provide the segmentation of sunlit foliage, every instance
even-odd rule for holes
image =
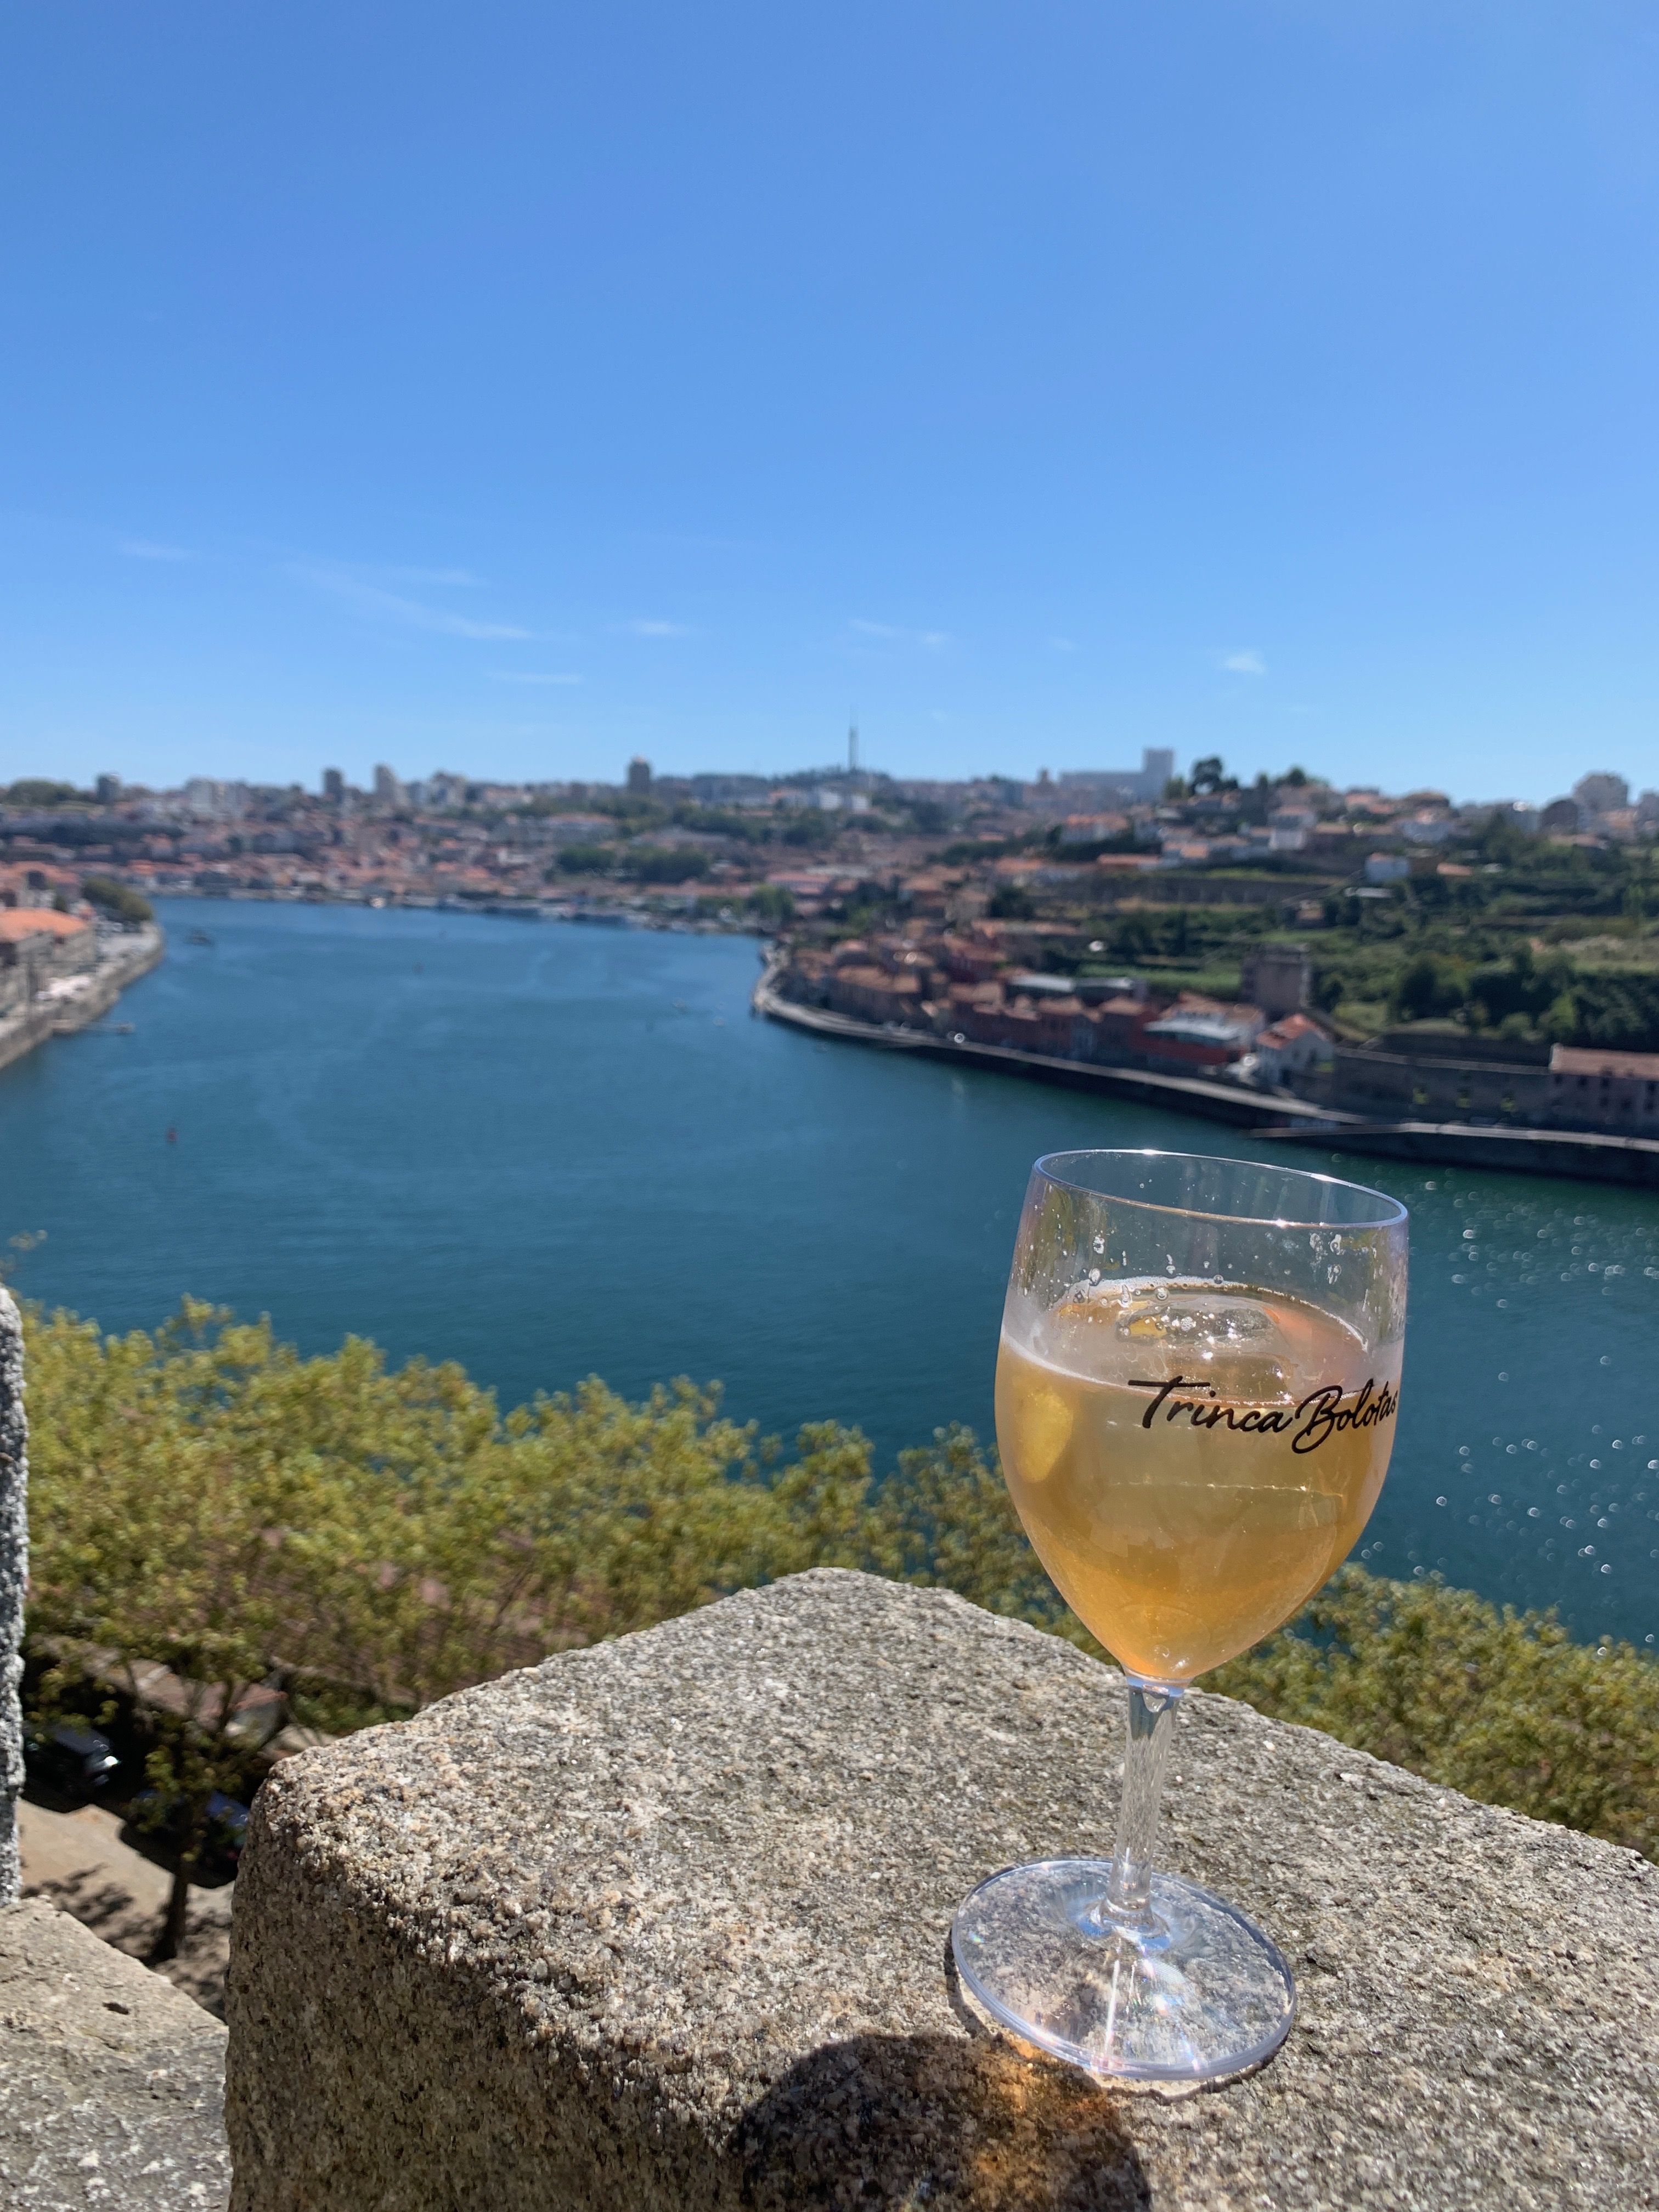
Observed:
[[[363,1340],[307,1360],[270,1332],[190,1302],[164,1330],[116,1337],[65,1316],[27,1316],[32,1462],[30,1639],[40,1693],[60,1711],[92,1712],[88,1683],[124,1693],[148,1735],[151,1781],[189,1814],[176,1917],[212,1790],[246,1787],[250,1745],[238,1713],[258,1685],[268,1715],[337,1730],[407,1713],[450,1691],[559,1650],[635,1629],[814,1564],[850,1566],[939,1586],[1098,1650],[1048,1584],[1020,1528],[994,1465],[965,1429],[942,1430],[878,1482],[866,1438],[832,1422],[807,1425],[788,1455],[721,1415],[718,1393],[681,1382],[630,1405],[595,1381],[506,1413],[457,1366],[413,1362],[396,1371]],[[1212,1677],[1210,1685],[1491,1801],[1659,1852],[1659,1667],[1627,1646],[1578,1647],[1553,1620],[1501,1613],[1467,1593],[1382,1582],[1350,1567],[1283,1633]],[[183,1709],[144,1689],[157,1663],[188,1691]]]

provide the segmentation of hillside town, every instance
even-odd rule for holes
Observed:
[[[759,890],[786,894],[788,910],[811,919],[871,884],[921,911],[968,915],[978,902],[1087,902],[1188,890],[1194,876],[1218,879],[1202,902],[1224,902],[1226,880],[1267,867],[1276,879],[1325,876],[1382,888],[1405,880],[1455,843],[1498,826],[1593,851],[1659,836],[1659,791],[1632,796],[1620,776],[1590,773],[1569,793],[1540,805],[1507,798],[1455,805],[1444,793],[1333,787],[1298,770],[1243,787],[1212,757],[1178,776],[1172,750],[1147,748],[1139,769],[945,781],[896,778],[858,768],[855,736],[846,766],[773,778],[732,773],[662,777],[635,758],[622,782],[489,782],[444,772],[407,783],[383,764],[364,791],[327,768],[316,792],[198,777],[175,790],[153,791],[102,775],[90,792],[37,778],[0,790],[0,896],[76,888],[88,868],[112,874],[140,893],[411,902],[569,900],[673,910],[740,902]]]
[[[686,929],[750,929],[775,938],[777,995],[857,1022],[1056,1059],[1204,1077],[1363,1110],[1540,1123],[1562,1117],[1645,1135],[1659,1126],[1659,893],[1653,878],[1659,796],[1600,770],[1546,801],[1334,787],[1298,769],[1243,784],[1213,756],[1179,773],[1173,751],[1148,747],[1137,768],[947,781],[898,779],[860,767],[855,732],[844,765],[773,778],[744,773],[662,776],[635,758],[620,782],[490,783],[443,772],[408,783],[383,764],[363,790],[327,768],[315,792],[200,779],[158,793],[101,777],[91,792],[39,780],[12,784],[0,805],[0,995],[70,990],[97,931],[135,927],[158,896],[355,902]]]

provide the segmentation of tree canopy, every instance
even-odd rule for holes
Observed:
[[[58,1712],[92,1715],[98,1696],[125,1698],[147,1743],[150,1782],[179,1813],[179,1871],[161,1955],[177,1940],[212,1791],[245,1787],[258,1739],[291,1722],[335,1731],[407,1714],[449,1692],[556,1650],[643,1627],[727,1594],[815,1565],[846,1565],[937,1585],[1098,1650],[1048,1582],[1019,1526],[995,1465],[965,1428],[943,1429],[878,1481],[863,1435],[831,1421],[803,1426],[790,1453],[722,1414],[719,1390],[679,1381],[629,1404],[596,1379],[506,1413],[457,1365],[413,1361],[396,1370],[363,1339],[308,1359],[257,1324],[189,1301],[163,1329],[112,1336],[72,1316],[26,1313],[32,1472],[29,1634],[36,1694]],[[1492,1801],[1659,1851],[1659,1667],[1626,1646],[1577,1647],[1551,1618],[1500,1613],[1466,1593],[1386,1583],[1349,1568],[1282,1634],[1210,1679],[1214,1686]]]

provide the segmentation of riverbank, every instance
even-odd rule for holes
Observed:
[[[1475,1167],[1504,1172],[1569,1178],[1651,1188],[1659,1188],[1659,1140],[1595,1132],[1520,1127],[1476,1127],[1468,1124],[1417,1121],[1380,1123],[1352,1121],[1328,1136],[1292,1127],[1261,1130],[1261,1135],[1287,1142],[1321,1141],[1336,1149],[1374,1157],[1430,1164]]]
[[[1659,1140],[1595,1132],[1413,1121],[1380,1121],[1300,1100],[1285,1092],[1254,1091],[1240,1085],[1073,1060],[905,1029],[884,1027],[785,999],[774,987],[779,963],[769,961],[754,988],[751,1002],[756,1012],[820,1036],[1018,1075],[1030,1080],[1114,1097],[1250,1130],[1261,1138],[1423,1164],[1473,1168],[1659,1189]]]
[[[94,968],[84,975],[58,979],[40,993],[23,1012],[0,1021],[0,1068],[9,1066],[55,1035],[69,1035],[85,1029],[111,1010],[124,990],[161,963],[167,946],[165,934],[159,926],[149,926],[107,941]]]
[[[1103,1066],[905,1029],[886,1028],[785,999],[773,986],[778,963],[769,962],[754,988],[750,1002],[757,1013],[818,1036],[869,1045],[890,1051],[1024,1076],[1031,1079],[1257,1130],[1304,1125],[1314,1133],[1334,1131],[1350,1118],[1281,1093],[1253,1092],[1243,1086],[1122,1066]]]
[[[635,895],[608,900],[589,896],[556,897],[470,896],[430,893],[371,894],[334,890],[265,890],[245,888],[170,889],[164,895],[171,901],[426,913],[537,922],[565,922],[699,935],[768,936],[774,925],[743,911],[740,904],[708,912],[702,909],[709,896],[672,892],[652,896]]]
[[[333,906],[194,901],[162,906],[168,955],[131,997],[132,1036],[72,1039],[0,1073],[0,1237],[49,1232],[15,1263],[21,1295],[95,1316],[113,1331],[155,1327],[190,1293],[272,1323],[308,1356],[368,1334],[392,1361],[456,1358],[507,1407],[599,1374],[634,1401],[665,1377],[720,1378],[732,1418],[787,1438],[820,1415],[859,1424],[883,1468],[953,1419],[990,1437],[995,1347],[1018,1205],[1033,1158],[1049,1151],[1110,1145],[1292,1160],[1391,1190],[1413,1212],[1412,1345],[1393,1468],[1364,1544],[1368,1568],[1409,1579],[1418,1566],[1501,1603],[1560,1608],[1579,1637],[1659,1633],[1659,1497],[1652,1344],[1659,1317],[1659,1197],[1644,1189],[1328,1155],[1150,1103],[1024,1079],[991,1065],[865,1050],[750,1012],[760,947],[744,939]]]

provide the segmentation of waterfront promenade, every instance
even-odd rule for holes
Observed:
[[[0,1019],[0,1068],[20,1059],[53,1036],[73,1034],[97,1021],[113,1007],[123,991],[160,963],[166,951],[166,935],[158,925],[147,925],[141,929],[107,939],[100,946],[96,963],[84,973],[54,980],[17,1012]]]
[[[1330,1130],[1354,1118],[1297,1100],[1288,1093],[1253,1091],[1240,1085],[1071,1060],[921,1030],[868,1023],[820,1007],[805,1006],[786,998],[775,988],[781,961],[769,958],[752,992],[752,1005],[758,1013],[823,1036],[1027,1077],[1031,1079],[1182,1112],[1255,1130],[1304,1125],[1314,1132]]]
[[[991,1070],[1249,1129],[1259,1137],[1373,1158],[1659,1188],[1659,1140],[1589,1131],[1489,1127],[1472,1123],[1376,1120],[1298,1099],[1289,1092],[1253,1090],[1245,1085],[1076,1060],[928,1031],[874,1024],[787,999],[775,987],[781,960],[768,960],[751,996],[756,1012],[821,1036]]]

